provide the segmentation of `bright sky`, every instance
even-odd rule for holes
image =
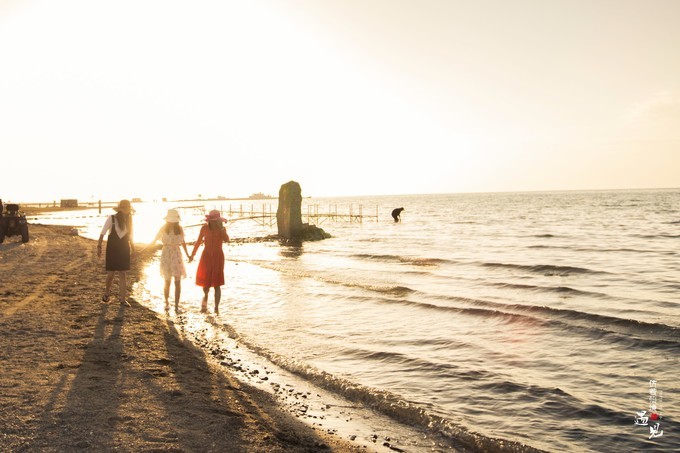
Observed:
[[[247,0],[115,0],[0,0],[0,199],[20,201],[37,201],[67,198],[116,200],[125,197],[247,196],[257,191],[277,195],[280,184],[297,179],[305,196],[540,190],[680,187],[680,0]]]

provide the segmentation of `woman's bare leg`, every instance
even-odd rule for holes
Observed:
[[[164,279],[164,286],[163,290],[164,298],[164,308],[166,312],[169,311],[169,293],[170,283],[171,283],[170,279]]]
[[[165,279],[164,282],[164,300],[166,305],[170,304],[169,303],[169,292],[171,283],[171,279]]]
[[[207,310],[207,304],[209,291],[210,287],[205,287],[203,288],[204,296],[201,306],[201,312],[206,312]]]
[[[221,298],[221,287],[217,286],[215,288],[214,286],[215,294],[215,313],[219,314],[219,305]]]
[[[111,288],[115,273],[112,271],[107,271],[106,280],[105,292],[104,297],[105,300],[108,300],[110,293]]]
[[[181,280],[177,277],[174,278],[175,288],[175,304],[176,308],[177,308],[180,301],[181,293]]]
[[[127,291],[127,272],[125,271],[120,271],[119,274],[119,299],[121,303],[128,302],[126,301]]]

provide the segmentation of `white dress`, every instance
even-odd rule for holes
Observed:
[[[184,239],[183,233],[178,235],[163,231],[160,239],[163,245],[161,254],[160,265],[160,272],[162,277],[167,280],[173,277],[176,278],[186,278],[186,270],[180,247]]]

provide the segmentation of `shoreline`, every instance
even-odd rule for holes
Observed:
[[[204,352],[186,340],[172,322],[164,322],[149,309],[132,299],[129,306],[115,302],[100,302],[104,284],[103,258],[97,259],[93,241],[72,234],[72,227],[31,224],[31,242],[24,244],[9,239],[0,245],[0,272],[3,278],[0,294],[0,358],[3,363],[0,399],[0,443],[10,451],[60,451],[76,449],[95,451],[235,451],[298,452],[321,451],[356,452],[368,449],[312,428],[280,409],[267,393],[240,381],[225,369],[217,367]],[[140,272],[153,250],[135,259],[128,277],[130,288],[140,277]]]

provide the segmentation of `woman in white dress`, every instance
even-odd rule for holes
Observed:
[[[169,209],[165,218],[167,224],[161,227],[153,241],[149,246],[160,240],[163,244],[160,262],[160,274],[165,279],[164,292],[165,308],[169,309],[169,294],[171,281],[174,277],[175,293],[175,310],[179,313],[179,304],[181,292],[181,279],[186,277],[186,270],[183,258],[181,254],[180,247],[182,247],[186,256],[189,257],[183,230],[179,223],[181,219],[177,209]]]

